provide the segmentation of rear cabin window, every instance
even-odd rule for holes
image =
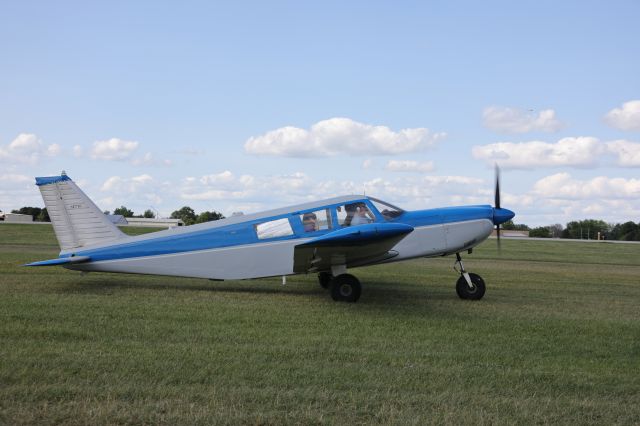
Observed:
[[[283,218],[255,225],[255,227],[258,239],[267,239],[288,236],[293,235],[293,231],[288,219]]]
[[[305,233],[318,231],[325,230],[332,228],[331,217],[328,208],[323,210],[319,210],[317,211],[304,213],[300,215],[303,227]]]

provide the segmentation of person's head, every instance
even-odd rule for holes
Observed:
[[[305,213],[303,216],[303,224],[305,231],[308,231],[315,230],[317,217],[314,213]]]
[[[345,210],[347,213],[348,214],[352,214],[356,212],[358,207],[358,203],[354,203],[350,204],[346,204],[345,206]]]

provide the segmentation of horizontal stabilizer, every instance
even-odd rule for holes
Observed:
[[[71,257],[67,257],[34,262],[22,266],[52,266],[66,264],[70,264],[81,263],[86,262],[90,260],[90,256],[75,256]]]

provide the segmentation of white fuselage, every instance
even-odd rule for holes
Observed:
[[[246,279],[294,274],[293,263],[295,246],[310,240],[302,238],[298,239],[275,241],[175,253],[99,261],[82,264],[71,264],[65,267],[73,270],[165,275],[225,280],[230,279]],[[493,223],[487,219],[478,219],[465,221],[416,227],[413,231],[392,248],[398,255],[382,262],[387,263],[422,257],[432,257],[455,253],[468,249],[484,241],[492,233]]]

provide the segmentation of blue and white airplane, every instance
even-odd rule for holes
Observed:
[[[356,302],[362,293],[359,279],[346,272],[350,268],[417,258],[456,255],[455,266],[460,275],[455,288],[461,299],[481,299],[485,292],[485,283],[479,275],[465,271],[460,254],[486,240],[496,225],[499,239],[499,225],[514,217],[514,212],[500,207],[499,178],[496,179],[495,206],[480,205],[407,211],[372,197],[354,195],[338,197],[254,214],[235,216],[217,221],[170,229],[138,236],[129,236],[121,232],[64,172],[59,176],[37,177],[36,182],[40,190],[61,248],[59,258],[31,263],[25,266],[61,265],[73,270],[193,277],[215,280],[248,279],[311,273],[317,273],[321,287],[328,288],[335,301]]]

